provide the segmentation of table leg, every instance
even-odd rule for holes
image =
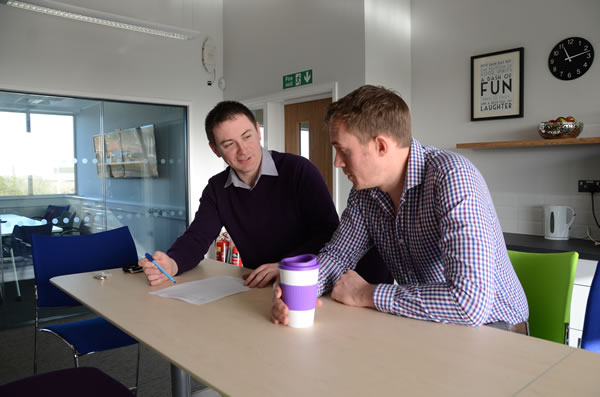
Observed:
[[[173,364],[171,364],[171,373],[172,395],[174,397],[191,397],[191,384],[190,375],[186,372]]]

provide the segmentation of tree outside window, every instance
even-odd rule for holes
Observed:
[[[18,112],[0,112],[0,196],[21,196],[67,194],[75,194],[74,133],[74,119],[72,115],[64,115]]]

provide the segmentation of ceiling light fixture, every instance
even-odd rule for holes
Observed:
[[[165,37],[174,39],[185,40],[194,39],[193,35],[158,29],[151,27],[144,26],[133,23],[128,23],[127,19],[131,22],[131,18],[120,17],[111,15],[110,16],[115,18],[108,19],[91,15],[85,15],[81,13],[69,11],[66,5],[64,6],[65,10],[61,10],[56,8],[51,8],[36,4],[28,3],[20,1],[9,0],[0,2],[13,7],[59,17],[106,26]],[[93,14],[94,11],[78,8],[87,14]],[[46,1],[45,3],[58,4],[57,2]],[[101,14],[108,15],[106,12]],[[117,18],[122,21],[116,20]],[[37,3],[41,3],[39,0]]]

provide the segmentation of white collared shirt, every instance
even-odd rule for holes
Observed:
[[[224,186],[226,188],[232,184],[236,187],[251,190],[256,186],[262,175],[278,176],[278,173],[270,152],[264,148],[262,148],[262,158],[261,165],[259,169],[258,176],[255,183],[253,187],[251,187],[242,181],[238,176],[232,167],[230,167],[228,177]]]

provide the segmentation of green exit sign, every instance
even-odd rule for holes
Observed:
[[[286,75],[283,76],[283,89],[286,89],[299,86],[310,84],[312,83],[312,69],[304,71]]]

